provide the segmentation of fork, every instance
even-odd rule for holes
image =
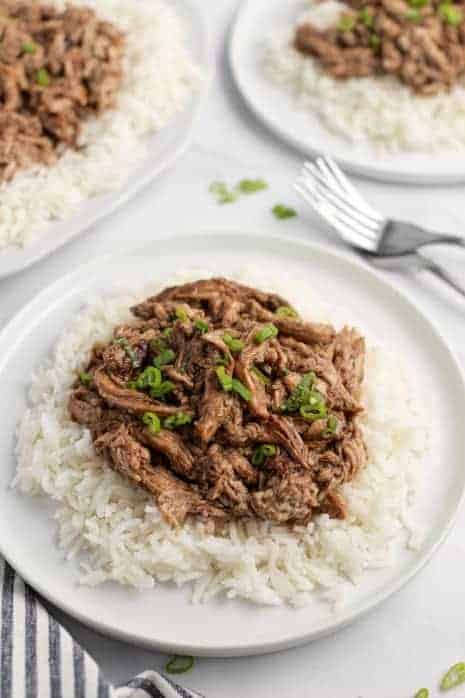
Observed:
[[[294,186],[309,205],[349,244],[363,253],[373,263],[384,268],[404,268],[426,269],[436,274],[465,296],[465,288],[443,268],[419,252],[422,247],[434,244],[453,244],[465,248],[465,239],[458,236],[433,233],[413,224],[387,218],[368,204],[332,159],[328,157],[318,157],[315,162],[306,162]]]

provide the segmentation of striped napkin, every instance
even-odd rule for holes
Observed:
[[[1,619],[0,650],[0,698],[203,698],[200,694],[181,687],[157,672],[147,671],[130,680],[123,686],[115,687],[106,682],[94,660],[77,644],[65,629],[58,624],[37,599],[32,589],[24,583],[9,565],[0,558]]]

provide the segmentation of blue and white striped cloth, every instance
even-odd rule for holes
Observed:
[[[157,672],[147,671],[130,680],[125,686],[115,687],[106,682],[95,662],[56,620],[48,612],[38,600],[32,589],[24,583],[9,565],[0,558],[1,620],[0,651],[0,698],[203,698],[200,694],[181,687]]]

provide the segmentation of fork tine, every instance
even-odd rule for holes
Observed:
[[[361,234],[349,224],[340,218],[338,211],[331,206],[327,200],[323,200],[311,187],[307,181],[304,184],[301,180],[297,180],[294,185],[295,188],[307,202],[321,217],[324,221],[329,222],[331,226],[335,228],[342,238],[351,244],[368,251],[374,251],[376,248],[376,240],[367,238]]]
[[[346,198],[329,187],[326,180],[316,166],[312,164],[306,164],[304,177],[310,176],[316,182],[322,196],[329,197],[332,203],[348,215],[352,217],[357,224],[364,226],[367,230],[367,235],[378,237],[380,233],[380,223],[375,221],[357,208]]]
[[[306,175],[305,175],[302,184],[307,187],[315,198],[319,198],[320,202],[324,204],[333,211],[333,215],[337,217],[343,225],[347,226],[353,232],[365,239],[366,243],[372,247],[376,247],[379,236],[376,231],[368,228],[362,223],[346,212],[338,203],[333,195],[327,191],[322,190],[318,182]]]
[[[349,195],[366,214],[369,215],[379,222],[384,222],[385,220],[381,214],[370,206],[348,179],[333,159],[328,156],[317,157],[316,163],[319,168],[336,183],[337,186]]]

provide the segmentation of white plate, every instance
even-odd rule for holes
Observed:
[[[171,166],[184,152],[189,144],[193,128],[209,88],[213,63],[206,19],[199,4],[193,0],[171,0],[171,4],[181,17],[185,18],[189,27],[189,43],[193,58],[202,69],[205,78],[185,109],[174,117],[162,130],[146,139],[147,148],[145,156],[130,175],[123,188],[84,202],[67,218],[50,224],[35,241],[22,248],[10,247],[0,250],[0,279],[17,273],[32,265],[64,245],[125,203],[158,175]]]
[[[322,247],[288,239],[240,233],[218,233],[189,237],[171,237],[131,254],[100,259],[55,283],[32,301],[0,334],[0,383],[3,392],[0,407],[0,551],[27,581],[52,602],[95,629],[137,643],[182,654],[229,656],[268,652],[304,643],[345,625],[392,594],[418,572],[445,537],[456,514],[465,486],[465,445],[462,418],[465,408],[465,391],[459,368],[447,347],[431,325],[408,300],[376,274],[345,256]],[[394,568],[366,573],[345,608],[336,614],[326,606],[313,606],[297,610],[284,607],[257,607],[241,601],[214,600],[206,605],[190,605],[188,590],[162,587],[142,592],[109,584],[94,588],[76,585],[77,573],[74,563],[66,562],[53,543],[55,526],[49,515],[53,507],[43,498],[31,499],[8,488],[16,468],[13,455],[15,426],[25,407],[27,385],[32,371],[49,353],[64,326],[90,293],[104,294],[135,288],[155,279],[163,281],[181,268],[207,268],[226,275],[250,263],[298,275],[311,275],[316,293],[335,300],[343,298],[344,315],[350,322],[360,319],[362,327],[385,341],[392,350],[404,354],[420,380],[421,396],[434,412],[434,439],[425,462],[425,471],[416,512],[425,529],[425,542],[421,552],[403,552]]]
[[[300,151],[312,157],[320,153],[326,153],[337,159],[347,170],[384,180],[429,184],[465,181],[465,154],[453,151],[432,154],[406,153],[381,156],[367,145],[352,144],[328,130],[317,115],[301,108],[291,94],[271,83],[264,75],[261,64],[266,38],[278,30],[295,22],[305,5],[304,0],[243,0],[230,38],[230,65],[237,85],[244,99],[256,115],[275,133]]]

